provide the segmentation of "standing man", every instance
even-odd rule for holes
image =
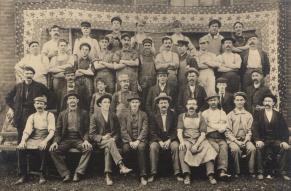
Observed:
[[[189,68],[188,70],[187,68],[185,75],[187,79],[188,83],[184,86],[181,86],[180,89],[179,93],[178,98],[177,110],[179,114],[186,112],[187,109],[186,108],[187,101],[190,99],[195,99],[197,102],[197,110],[196,112],[202,111],[206,109],[206,104],[205,100],[207,96],[207,95],[203,87],[198,84],[198,80],[199,74],[198,70],[194,68]]]
[[[120,17],[118,16],[114,16],[111,20],[111,26],[112,32],[110,34],[106,35],[109,39],[109,51],[110,49],[113,53],[114,52],[121,49],[122,45],[121,44],[121,29],[122,21]]]
[[[241,55],[242,59],[241,73],[242,79],[242,86],[244,90],[252,83],[252,78],[251,78],[253,69],[254,70],[258,70],[258,69],[262,71],[263,76],[266,80],[269,76],[270,70],[270,66],[269,59],[267,53],[259,48],[259,40],[257,35],[256,34],[252,34],[249,38],[247,43],[249,46],[249,48],[243,52],[242,53]]]
[[[76,62],[75,61],[76,73],[75,71],[76,77],[76,83],[78,87],[79,85],[80,91],[81,92],[82,92],[83,101],[85,101],[81,104],[85,104],[81,107],[89,111],[90,104],[93,92],[93,83],[94,69],[93,65],[92,60],[89,56],[91,50],[91,46],[87,43],[82,43],[79,48],[80,50],[81,58],[80,56]]]
[[[151,86],[155,85],[156,81],[155,59],[155,55],[152,50],[153,45],[153,41],[150,37],[146,37],[142,42],[142,47],[143,47],[140,53],[139,60],[140,58],[140,64],[139,73],[138,78],[139,76],[139,82],[141,90],[142,98],[142,108],[145,108],[146,100],[147,95]]]
[[[196,57],[200,75],[199,76],[199,80],[201,84],[204,88],[208,96],[215,93],[215,80],[214,69],[218,67],[218,62],[215,54],[211,52],[208,51],[209,41],[207,37],[203,37],[199,39],[199,46],[200,48],[198,52]]]
[[[123,145],[122,147],[127,161],[133,153],[137,155],[138,164],[139,168],[140,181],[142,185],[147,185],[146,174],[147,176],[146,167],[146,146],[148,143],[148,119],[147,114],[139,109],[141,100],[136,92],[132,96],[128,97],[128,101],[130,106],[130,112],[122,113],[120,118],[121,132],[121,137]]]
[[[218,173],[218,177],[223,180],[227,179],[231,177],[231,175],[227,174],[228,166],[228,146],[226,142],[225,133],[225,132],[228,127],[228,122],[226,114],[223,110],[218,109],[219,100],[219,96],[216,94],[207,97],[207,101],[209,105],[209,109],[206,110],[202,112],[202,115],[205,120],[207,127],[206,137],[209,142],[216,151],[218,155],[216,159]]]
[[[272,108],[277,102],[276,96],[269,94],[262,97],[262,101],[265,108],[255,113],[254,117],[253,132],[253,137],[256,144],[257,152],[257,168],[258,174],[257,178],[261,181],[264,177],[264,174],[268,176],[265,178],[272,179],[273,171],[278,167],[279,172],[283,179],[290,181],[290,177],[287,176],[288,162],[288,150],[290,146],[288,145],[289,133],[288,128],[284,118],[282,114]]]
[[[90,139],[96,143],[98,148],[104,150],[105,164],[105,168],[104,170],[106,178],[106,185],[113,185],[112,176],[111,178],[112,170],[112,159],[119,168],[121,174],[126,174],[132,171],[124,165],[123,160],[117,148],[116,144],[119,140],[120,125],[117,117],[115,114],[109,111],[110,106],[112,98],[110,94],[103,94],[97,101],[98,106],[100,107],[100,111],[96,112],[91,116],[90,121],[90,134],[89,132]]]
[[[162,39],[162,43],[163,49],[156,57],[155,61],[156,67],[157,70],[161,69],[165,69],[168,70],[168,81],[169,85],[172,89],[176,89],[177,87],[177,74],[179,66],[179,58],[178,54],[172,51],[173,42],[170,36],[164,36]]]
[[[38,97],[43,95],[48,96],[48,89],[42,84],[33,80],[34,75],[35,71],[32,67],[28,66],[27,66],[23,68],[24,72],[24,81],[15,85],[11,91],[7,94],[6,99],[6,103],[9,107],[9,112],[7,113],[8,119],[13,121],[14,124],[17,129],[18,135],[18,143],[20,143],[23,133],[24,128],[28,118],[31,114],[35,113],[34,102],[34,98]]]
[[[235,41],[233,49],[234,52],[241,53],[243,51],[248,49],[249,47],[248,43],[246,36],[243,31],[244,27],[243,23],[239,21],[238,21],[233,24],[233,28],[234,32],[232,33],[232,37]]]
[[[228,83],[227,79],[221,77],[216,80],[217,95],[218,93],[219,97],[219,105],[220,109],[221,109],[227,114],[235,108],[233,101],[234,100],[233,95],[233,94],[228,91],[227,90]]]
[[[20,62],[15,65],[16,80],[18,83],[23,81],[24,79],[24,72],[23,67],[28,66],[32,67],[35,71],[34,80],[43,84],[48,87],[47,78],[49,70],[49,61],[47,57],[41,54],[40,55],[39,42],[35,41],[31,41],[29,44],[29,53],[25,57],[20,60]]]
[[[207,126],[203,118],[200,113],[196,113],[197,107],[197,101],[192,98],[187,100],[186,105],[187,111],[179,115],[178,122],[177,130],[178,138],[180,142],[179,149],[179,157],[183,174],[184,174],[184,184],[191,184],[191,173],[190,166],[198,167],[202,164],[206,164],[206,172],[208,177],[211,184],[217,184],[216,180],[214,177],[214,161],[217,155],[217,153],[212,147],[207,140],[206,137]]]
[[[146,111],[148,114],[149,115],[154,113],[157,109],[156,104],[154,100],[162,91],[172,98],[172,103],[170,106],[171,109],[174,109],[175,105],[176,96],[175,95],[175,91],[168,83],[168,73],[167,69],[160,69],[158,70],[157,71],[157,81],[156,85],[152,86],[149,90],[146,101]]]
[[[208,40],[209,44],[208,45],[208,51],[214,53],[215,55],[219,55],[221,52],[221,41],[224,37],[219,34],[219,30],[221,27],[221,22],[219,20],[215,19],[214,19],[210,21],[208,25],[209,29],[209,33],[206,35],[202,37],[205,38]]]
[[[96,91],[93,95],[91,100],[90,107],[90,114],[92,114],[98,110],[96,109],[99,109],[100,108],[97,103],[98,99],[105,94],[109,93],[106,91],[106,87],[107,87],[104,80],[102,79],[104,78],[97,78],[95,81]]]
[[[222,43],[223,53],[217,57],[218,63],[219,61],[218,72],[219,72],[221,77],[227,79],[228,83],[227,89],[230,93],[234,93],[240,90],[240,79],[239,70],[241,67],[241,63],[242,61],[240,55],[232,52],[233,47],[234,39],[230,38],[224,38],[223,40],[222,38]]]
[[[163,151],[163,152],[167,152],[171,154],[173,168],[174,174],[179,182],[183,180],[181,176],[181,170],[179,160],[179,142],[178,144],[176,129],[177,117],[174,111],[170,110],[169,106],[172,98],[165,93],[161,92],[159,96],[154,99],[159,108],[150,118],[149,124],[150,128],[150,147],[149,151],[150,155],[150,175],[147,182],[153,182],[157,175],[158,166],[159,158],[159,153]]]
[[[180,64],[178,70],[178,83],[180,87],[185,86],[187,80],[185,75],[186,71],[189,67],[198,69],[197,61],[196,60],[193,56],[189,55],[187,51],[188,49],[189,42],[185,40],[178,40],[177,44],[177,48],[179,56]]]
[[[197,52],[196,48],[195,47],[189,38],[189,37],[186,36],[182,34],[183,29],[183,25],[182,24],[179,20],[175,20],[173,23],[173,30],[174,34],[171,37],[171,38],[173,42],[174,47],[178,46],[178,41],[180,40],[189,42],[187,47],[188,47],[187,51],[189,55],[195,56]]]
[[[104,81],[107,88],[107,91],[112,94],[114,93],[115,87],[115,74],[113,60],[113,52],[108,49],[109,43],[109,38],[107,37],[102,36],[99,40],[100,48],[101,48],[100,53],[99,53],[94,61],[94,65],[95,75],[94,81],[96,81],[96,79],[102,78]],[[96,93],[96,88],[95,91]]]
[[[129,77],[127,74],[121,74],[118,79],[121,89],[113,94],[111,107],[111,111],[115,113],[119,117],[122,113],[130,111],[129,110],[129,105],[128,100],[127,100],[129,96],[133,94],[135,92],[130,91],[129,88],[130,84]]]
[[[58,54],[58,42],[60,38],[60,27],[56,25],[53,25],[50,29],[49,33],[52,39],[43,44],[42,50],[41,53],[46,56],[47,56],[49,60],[52,60],[50,59]]]
[[[86,169],[91,155],[92,145],[88,142],[89,138],[89,116],[87,111],[83,110],[78,107],[79,97],[78,93],[72,92],[68,92],[64,99],[67,104],[67,108],[59,114],[57,122],[55,135],[54,139],[54,143],[50,146],[50,153],[58,172],[63,179],[64,183],[71,180],[71,176],[70,171],[66,165],[64,158],[65,158],[64,154],[72,148],[79,150],[82,154],[78,165],[76,169],[74,174],[73,181],[76,182],[80,181],[80,176],[85,174]]]
[[[244,154],[248,159],[248,169],[251,176],[255,178],[255,173],[254,169],[255,165],[255,157],[256,149],[252,142],[252,129],[253,119],[252,114],[245,110],[244,106],[246,102],[247,96],[244,92],[235,92],[234,97],[235,109],[230,112],[227,116],[228,120],[228,128],[226,132],[227,141],[234,161],[235,167],[235,177],[238,178],[240,174],[240,160]]]
[[[34,98],[34,105],[36,112],[32,114],[28,117],[21,141],[18,146],[19,151],[18,157],[18,161],[20,169],[21,178],[14,184],[17,185],[21,184],[27,181],[28,176],[27,171],[27,153],[36,154],[40,154],[40,175],[39,184],[43,184],[47,181],[44,176],[45,174],[46,156],[47,149],[50,141],[53,138],[55,130],[55,118],[53,114],[45,110],[47,102],[47,98],[45,96],[41,96]]]
[[[261,102],[262,98],[266,95],[272,94],[269,88],[264,85],[263,78],[263,74],[261,70],[253,70],[251,76],[252,74],[252,78],[253,84],[248,86],[246,90],[246,93],[248,97],[247,102],[247,110],[253,114],[257,111],[264,108],[261,104]]]
[[[117,78],[122,74],[126,74],[129,76],[130,84],[130,90],[136,92],[138,91],[138,68],[139,64],[138,53],[130,47],[130,38],[129,34],[126,33],[121,36],[122,49],[115,52],[113,59],[114,67],[116,71],[116,78]]]
[[[76,39],[74,45],[73,54],[78,58],[82,57],[82,54],[80,49],[80,45],[84,43],[90,44],[91,50],[89,54],[89,58],[93,60],[98,56],[100,52],[100,48],[98,43],[97,40],[90,37],[91,29],[91,23],[84,21],[85,22],[81,22],[81,29],[82,35],[80,38]]]

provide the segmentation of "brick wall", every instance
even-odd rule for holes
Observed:
[[[6,1],[1,0],[0,3],[0,43],[1,41],[0,48],[0,113],[4,108],[4,98],[7,92],[15,83],[15,79],[13,74],[14,70],[13,68],[17,60],[15,56],[15,47],[16,43],[15,36],[15,0],[4,0]]]
[[[290,19],[286,19],[287,21],[287,39],[286,37],[287,43],[287,61],[286,66],[287,72],[286,70],[287,76],[286,75],[287,87],[287,113],[288,117],[287,121],[290,128],[291,126],[291,89],[291,82],[290,84],[291,78],[291,38],[290,40],[291,34],[291,21]],[[290,18],[291,16],[291,1],[286,1],[287,3],[287,12],[286,18]]]

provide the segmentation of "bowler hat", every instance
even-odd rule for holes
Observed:
[[[110,100],[110,103],[112,101],[112,97],[111,94],[107,93],[104,94],[97,99],[96,103],[99,107],[101,105],[99,104],[103,101],[102,100],[106,98]]]

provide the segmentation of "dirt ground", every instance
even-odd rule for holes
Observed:
[[[11,184],[17,180],[17,165],[16,163],[17,159],[14,152],[5,157],[4,158],[0,152],[0,191],[19,191],[17,190],[26,191],[92,191],[90,190],[98,191],[115,191],[119,190],[130,191],[136,191],[140,190],[145,191],[194,191],[194,190],[201,191],[254,191],[262,191],[266,190],[271,191],[291,191],[291,181],[288,182],[284,181],[280,178],[276,178],[273,180],[267,180],[259,181],[244,175],[237,179],[233,179],[229,182],[220,182],[214,186],[210,185],[205,177],[201,178],[193,177],[191,185],[187,186],[180,182],[177,182],[169,173],[161,175],[156,181],[145,186],[141,186],[138,181],[137,176],[135,173],[125,176],[120,175],[116,172],[113,177],[114,182],[114,186],[106,186],[102,172],[102,167],[98,168],[93,168],[91,164],[86,177],[81,181],[77,183],[70,183],[64,184],[61,182],[61,178],[55,175],[48,176],[48,182],[44,185],[38,185],[38,176],[32,176],[30,181],[20,186],[15,186]]]

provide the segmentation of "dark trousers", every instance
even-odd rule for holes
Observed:
[[[162,150],[158,142],[152,142],[150,145],[150,159],[151,171],[151,175],[156,175],[157,173],[158,166],[159,156],[160,151]],[[165,152],[171,152],[172,163],[175,176],[181,173],[181,169],[179,159],[179,143],[176,141],[174,141],[170,143],[170,145],[169,149],[164,151]]]
[[[257,160],[257,172],[261,174],[265,173],[268,174],[272,174],[273,170],[278,169],[279,169],[280,174],[284,175],[284,174],[288,173],[286,171],[288,167],[287,158],[288,150],[283,150],[285,149],[280,148],[280,145],[281,141],[273,140],[269,140],[264,142],[264,147],[260,148],[257,148],[257,154],[256,152]]]
[[[65,163],[65,152],[69,151],[69,149],[74,148],[78,150],[83,153],[82,154],[79,163],[75,171],[75,173],[82,174],[82,175],[85,174],[85,171],[88,165],[91,154],[91,151],[85,150],[84,149],[82,146],[83,140],[79,139],[66,139],[59,143],[57,151],[51,152],[50,153],[58,172],[62,178],[63,177],[64,177],[71,174]]]
[[[142,142],[141,141],[136,150],[134,150],[130,147],[129,143],[125,143],[122,148],[125,160],[125,162],[134,154],[138,155],[137,156],[138,161],[139,171],[140,176],[145,176],[147,175],[146,170],[146,144]]]
[[[33,155],[39,155],[40,159],[40,166],[39,170],[41,175],[44,175],[44,170],[46,163],[46,153],[47,151],[34,150],[30,150],[24,149],[26,150],[18,150],[17,155],[18,153],[18,164],[19,172],[21,176],[27,176],[27,171],[28,171],[27,167],[28,159],[28,155],[32,156]],[[30,163],[31,165],[31,160]]]

